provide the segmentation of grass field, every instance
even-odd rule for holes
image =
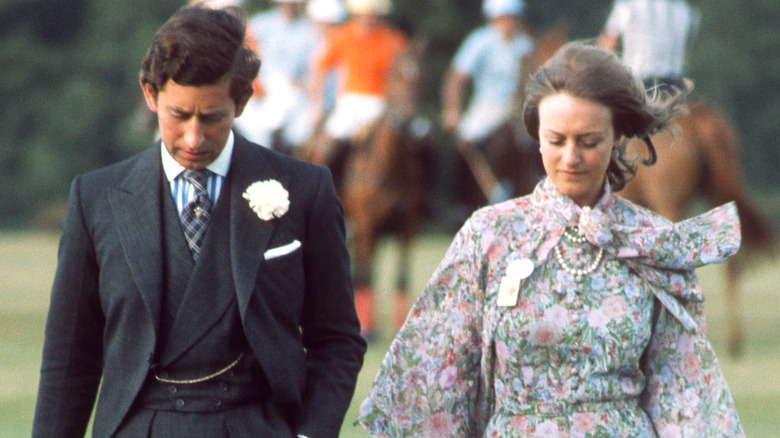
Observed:
[[[0,233],[0,374],[0,437],[29,437],[36,393],[44,324],[48,302],[48,296],[56,259],[57,235],[41,233]],[[707,297],[709,336],[720,358],[722,366],[734,395],[739,413],[748,437],[777,437],[780,430],[780,320],[780,261],[755,262],[747,271],[742,286],[746,343],[744,355],[738,359],[727,357],[725,350],[725,303],[720,285],[723,279],[721,266],[706,267],[699,272]],[[357,390],[342,430],[342,437],[367,437],[360,427],[353,426],[359,404],[365,396],[393,335],[385,328],[370,345],[365,364],[359,378]],[[452,236],[442,234],[428,234],[417,240],[413,252],[412,291],[419,292],[440,260]],[[388,298],[395,264],[395,243],[387,239],[381,245],[376,269],[379,299]],[[386,328],[390,315],[381,312],[380,320]]]

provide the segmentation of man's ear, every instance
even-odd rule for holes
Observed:
[[[234,117],[237,118],[242,114],[249,99],[252,95],[251,93],[245,96],[242,100],[237,103]]]
[[[157,111],[157,103],[156,105],[157,97],[157,93],[151,85],[142,81],[140,83],[144,96],[147,105],[150,110],[156,113]]]

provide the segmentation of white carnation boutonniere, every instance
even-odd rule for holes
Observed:
[[[266,221],[280,217],[288,211],[289,207],[289,194],[282,184],[276,180],[266,180],[255,182],[248,186],[242,196],[247,199],[252,210],[255,211],[259,218]]]

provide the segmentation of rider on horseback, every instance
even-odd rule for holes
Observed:
[[[326,47],[327,42],[347,18],[347,12],[341,0],[309,0],[306,9],[306,15],[316,28],[318,40],[317,45],[312,57],[311,62],[318,58],[320,52]],[[283,142],[294,148],[306,145],[307,141],[312,138],[317,127],[319,114],[315,114],[308,100],[311,84],[311,68],[307,80],[307,99],[306,110],[300,111],[295,115],[288,128],[283,133]],[[323,111],[317,111],[327,113],[335,106],[335,99],[339,84],[339,73],[334,70],[329,73],[325,79],[323,86]],[[301,151],[297,149],[291,149],[290,153],[297,156]]]
[[[405,36],[385,22],[382,18],[390,13],[392,6],[390,0],[346,0],[347,8],[353,18],[340,28],[335,30],[331,38],[326,41],[326,45],[314,62],[312,88],[312,103],[319,119],[324,117],[323,84],[328,73],[338,68],[341,76],[341,88],[334,107],[324,124],[324,132],[327,139],[313,146],[309,160],[317,164],[331,166],[346,143],[372,126],[382,114],[385,108],[385,93],[390,69],[397,55],[407,47],[407,40]]]
[[[235,119],[235,126],[244,136],[256,143],[277,149],[286,149],[279,144],[285,135],[285,131],[290,130],[295,116],[305,108],[306,98],[304,83],[309,71],[310,60],[319,40],[315,27],[304,15],[305,0],[273,0],[276,6],[273,10],[263,12],[250,19],[248,28],[255,40],[263,61],[259,76],[259,87],[256,87],[255,94],[248,102],[241,117]],[[286,133],[290,138],[295,137],[290,133]]]
[[[522,18],[524,7],[523,0],[484,0],[483,12],[489,23],[471,32],[457,51],[445,79],[442,93],[443,107],[442,123],[445,130],[456,132],[459,148],[490,202],[498,202],[511,195],[512,188],[497,181],[481,184],[480,175],[492,177],[492,172],[484,166],[480,166],[484,159],[477,148],[479,143],[485,141],[487,137],[512,116],[513,101],[520,83],[522,65],[521,60],[532,51],[534,43],[525,28]],[[469,81],[473,83],[472,97],[467,110],[463,112],[464,95]]]
[[[353,17],[347,23],[335,29],[314,61],[311,99],[314,113],[319,115],[318,119],[324,118],[324,82],[330,71],[337,70],[340,78],[340,88],[334,108],[324,122],[321,135],[310,142],[303,158],[331,169],[338,190],[343,189],[341,168],[344,164],[349,145],[357,142],[372,129],[384,113],[387,105],[386,96],[391,70],[396,59],[408,46],[407,38],[403,34],[386,23],[383,18],[389,14],[392,7],[391,0],[346,0],[347,9]],[[362,334],[368,338],[373,334],[375,327],[370,286],[366,273],[356,272],[354,297]]]
[[[683,77],[686,57],[698,29],[701,14],[684,0],[617,0],[608,18],[604,29],[598,40],[599,46],[615,51],[621,49],[623,62],[631,68],[635,75],[644,81],[646,89],[656,88],[660,92],[669,91],[669,87],[684,89]]]

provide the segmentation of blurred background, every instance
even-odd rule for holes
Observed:
[[[184,2],[169,0],[0,0],[0,191],[0,436],[29,436],[37,382],[44,323],[56,253],[56,244],[71,181],[75,175],[119,161],[149,147],[154,138],[137,80],[140,63],[156,29]],[[702,11],[701,27],[689,60],[689,77],[695,82],[695,92],[721,106],[739,130],[744,179],[748,189],[777,231],[780,220],[780,145],[778,141],[780,114],[780,4],[775,0],[689,0]],[[724,309],[731,305],[721,294],[722,274],[718,267],[704,272],[705,289],[711,298],[708,305],[710,335],[722,361],[749,436],[772,436],[780,427],[780,352],[780,325],[773,309],[780,307],[780,264],[774,260],[751,259],[742,285],[747,343],[742,357],[729,357],[725,352]],[[442,256],[454,231],[445,220],[453,183],[447,176],[454,149],[447,136],[439,132],[441,78],[457,47],[469,31],[483,23],[478,0],[397,0],[390,21],[410,35],[426,35],[430,40],[423,111],[432,122],[436,160],[433,196],[445,208],[434,210],[414,246],[412,291],[419,292]],[[570,39],[592,39],[599,35],[613,0],[527,0],[526,20],[532,28],[543,29],[562,19],[571,24]],[[366,436],[351,424],[393,334],[388,327],[372,342],[352,408],[345,422],[344,436]],[[382,282],[394,270],[394,241],[384,240],[376,264],[378,290],[389,290]],[[246,0],[245,7],[250,14],[269,8],[270,0]]]
[[[1,0],[0,9],[0,134],[0,225],[14,228],[37,224],[58,226],[57,215],[64,205],[71,179],[77,174],[118,161],[150,146],[152,132],[144,123],[148,111],[140,107],[139,66],[155,31],[184,2],[171,0],[98,1],[94,0]],[[719,104],[738,126],[742,140],[744,169],[748,186],[759,195],[780,188],[780,176],[776,168],[780,160],[777,130],[780,110],[780,4],[774,0],[692,0],[702,13],[701,27],[691,55],[689,71],[697,93]],[[398,0],[390,21],[409,33],[428,35],[431,45],[427,62],[426,112],[437,127],[442,74],[465,34],[483,22],[479,1],[431,0]],[[527,0],[527,20],[532,27],[543,28],[561,19],[569,20],[572,39],[593,38],[600,32],[613,0]],[[438,143],[443,173],[453,146],[442,140]],[[246,0],[246,8],[250,13],[269,7],[270,0]],[[448,195],[447,180],[437,179],[439,197]]]

